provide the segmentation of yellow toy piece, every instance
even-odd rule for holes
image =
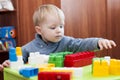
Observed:
[[[96,59],[98,60],[93,60],[93,66],[92,64],[93,70],[93,76],[100,77],[104,76],[108,76],[109,74],[109,66],[106,60],[103,59],[103,60],[98,59],[100,60]]]
[[[115,75],[120,75],[120,70],[119,72],[120,68],[120,60],[115,59],[111,59],[110,62],[110,74]]]
[[[22,56],[22,52],[21,47],[16,47],[16,52],[17,56]]]
[[[48,71],[52,70],[50,69],[56,66],[54,65],[56,64],[42,64],[44,65],[39,65],[38,68],[39,68],[39,72]]]

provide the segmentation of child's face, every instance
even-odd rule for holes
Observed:
[[[59,18],[54,16],[53,14],[53,16],[49,15],[48,15],[46,20],[44,22],[42,26],[40,26],[40,30],[39,33],[42,37],[42,39],[46,42],[50,41],[51,42],[57,42],[61,40],[64,34],[64,23],[61,22]]]

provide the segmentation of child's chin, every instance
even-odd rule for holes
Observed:
[[[62,40],[61,39],[53,41],[54,42],[56,42],[54,43],[58,42]]]

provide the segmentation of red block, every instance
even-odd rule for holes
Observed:
[[[80,67],[92,64],[92,60],[94,56],[94,52],[78,52],[73,54],[67,55],[65,56],[64,65],[66,67]]]
[[[38,73],[38,80],[71,80],[71,73],[69,72],[42,72]]]
[[[64,72],[66,73],[62,72],[59,72],[61,73],[57,73],[56,78],[57,76],[56,80],[70,80],[71,78],[70,73],[66,72],[68,73]]]

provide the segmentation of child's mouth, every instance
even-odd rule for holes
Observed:
[[[60,35],[55,37],[60,38],[63,36]]]

